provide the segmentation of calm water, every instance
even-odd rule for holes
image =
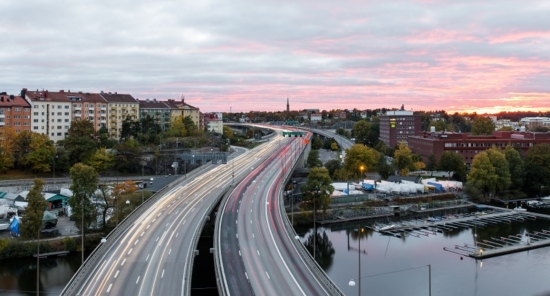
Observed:
[[[373,221],[364,221],[359,224],[337,225],[327,228],[318,228],[317,248],[317,260],[331,278],[346,295],[358,295],[357,281],[359,256],[361,261],[361,295],[428,295],[429,278],[427,265],[431,264],[432,295],[540,295],[544,292],[550,294],[550,282],[548,278],[550,271],[550,247],[542,248],[478,261],[465,257],[461,260],[459,255],[443,250],[444,246],[452,249],[455,245],[474,244],[474,229],[456,230],[450,233],[425,236],[400,238],[385,236],[367,229],[361,234],[361,248],[365,253],[358,253],[358,235],[355,229],[359,226],[372,225]],[[550,229],[550,221],[540,220],[534,221],[503,223],[494,226],[476,229],[478,240],[546,229]],[[311,252],[313,248],[312,229],[304,234],[302,241]],[[356,286],[352,287],[348,285],[350,279],[355,279]],[[377,222],[388,223],[386,219]],[[421,268],[399,271],[416,267]]]
[[[21,259],[0,260],[0,295],[36,295],[36,258],[23,258]],[[81,253],[74,253],[64,257],[53,257],[40,259],[40,295],[58,295],[62,290],[79,267],[81,263]]]

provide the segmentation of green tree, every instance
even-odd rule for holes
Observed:
[[[348,172],[352,174],[357,177],[361,174],[361,172],[365,173],[376,164],[379,157],[379,153],[375,150],[361,144],[356,144],[346,150],[346,155],[343,168]],[[361,171],[361,167],[363,168]]]
[[[334,141],[331,145],[331,150],[333,151],[337,151],[339,148],[338,144],[335,142]]]
[[[371,125],[368,121],[364,120],[360,120],[355,123],[353,127],[353,131],[355,138],[355,143],[360,144],[365,144],[365,145],[369,143],[369,135],[371,131]]]
[[[428,128],[429,131],[430,129],[430,127],[434,126],[437,132],[438,131],[445,131],[445,130],[449,131],[450,129],[449,124],[442,120],[432,120],[429,125]]]
[[[503,126],[498,130],[501,131],[514,131],[514,129],[510,126]]]
[[[327,161],[324,166],[326,167],[329,172],[329,174],[332,178],[334,176],[334,172],[338,169],[340,169],[342,168],[342,164],[340,160],[338,159],[333,159],[328,161]]]
[[[229,140],[233,141],[234,135],[234,131],[228,126],[223,125],[222,138],[225,139],[231,139]]]
[[[323,143],[319,137],[315,136],[316,137],[313,137],[311,144],[311,149],[316,150],[320,149],[323,145]]]
[[[382,153],[381,152],[376,165],[376,166],[378,173],[381,177],[382,179],[386,179],[391,175],[392,171],[392,169],[390,165],[388,164],[386,156]]]
[[[182,120],[173,120],[171,123],[170,127],[171,128],[166,131],[166,135],[169,137],[182,137],[186,136],[187,132],[187,131],[184,124]]]
[[[550,146],[543,144],[532,146],[528,151],[524,163],[526,168],[525,172],[524,187],[527,193],[534,195],[546,195],[550,189]]]
[[[508,168],[510,173],[511,183],[511,188],[520,190],[523,186],[525,171],[524,163],[519,152],[512,147],[511,145],[507,145],[504,151],[505,157],[508,163]]]
[[[331,201],[330,197],[334,190],[334,187],[331,185],[332,181],[326,168],[313,167],[315,168],[311,168],[307,179],[306,184],[302,185],[300,189],[304,196],[304,200],[313,203],[314,207],[314,211],[317,211],[317,208],[321,208],[325,214],[329,206]]]
[[[502,150],[496,148],[495,146],[490,149],[486,150],[492,165],[495,169],[495,172],[497,176],[497,181],[495,189],[497,193],[507,190],[511,185],[511,181],[508,163]]]
[[[488,152],[482,151],[475,156],[472,162],[471,168],[467,178],[468,182],[473,186],[477,187],[483,193],[484,197],[486,193],[491,193],[495,192],[496,184],[498,177],[496,174],[495,169],[491,163],[491,162],[487,153]]]
[[[340,127],[336,129],[335,133],[337,134],[345,137],[348,138],[350,137],[350,132],[347,130],[341,127]]]
[[[23,238],[29,239],[34,238],[38,239],[40,230],[43,228],[43,220],[44,212],[47,206],[47,203],[42,193],[43,185],[45,184],[43,180],[39,179],[35,179],[34,184],[27,196],[27,200],[28,204],[26,208],[25,214],[22,220],[21,227],[21,234]]]
[[[141,152],[139,147],[139,143],[132,139],[126,141],[115,146],[117,152],[115,156],[115,168],[118,172],[129,173],[131,172],[135,173],[141,171],[141,167],[139,161],[138,161],[141,157]]]
[[[437,165],[437,170],[443,171],[453,172],[461,177],[457,179],[465,177],[466,168],[462,158],[459,154],[449,151],[443,152]],[[449,175],[450,178],[450,172]]]
[[[190,116],[185,116],[183,119],[183,123],[187,132],[187,136],[194,136],[198,135],[198,128],[195,124]]]
[[[74,195],[67,201],[72,208],[71,217],[73,220],[77,221],[76,226],[78,228],[82,231],[88,228],[93,223],[97,221],[97,215],[95,207],[91,202],[91,198],[97,188],[98,182],[98,175],[94,168],[81,163],[77,163],[70,169],[70,177],[72,181],[70,188]],[[80,221],[84,220],[84,224]]]
[[[431,171],[435,171],[437,168],[437,160],[435,156],[436,155],[432,153],[428,158],[428,162],[426,164],[426,170]]]
[[[84,162],[97,150],[97,144],[95,140],[95,130],[92,122],[88,120],[76,120],[71,122],[67,137],[59,143],[62,146],[68,151],[71,165],[80,162]]]
[[[14,156],[13,154],[14,148],[13,144],[15,140],[16,136],[16,132],[10,127],[4,127],[0,129],[0,173],[6,171],[14,166]]]
[[[50,140],[47,135],[32,132],[22,131],[16,138],[14,142],[14,147],[16,147],[18,164],[22,166],[26,169],[30,167],[33,172],[46,172],[51,171],[52,161],[51,161],[55,155],[55,149],[54,142]]]
[[[101,148],[96,150],[94,154],[91,155],[88,159],[85,164],[92,167],[97,171],[95,172],[105,172],[111,168],[113,167],[115,158],[114,154],[107,152],[105,148]]]
[[[479,116],[477,116],[472,123],[471,132],[472,135],[492,135],[493,131],[495,131],[495,125],[491,119],[487,117]]]
[[[309,154],[307,160],[307,164],[308,168],[311,168],[318,167],[322,166],[322,162],[319,159],[319,152],[318,150],[314,150],[312,149]]]

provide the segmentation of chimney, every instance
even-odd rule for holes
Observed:
[[[114,92],[115,95],[117,95],[117,92]]]
[[[64,90],[61,90],[58,92],[63,93],[64,93]]]
[[[27,90],[27,88],[23,88],[21,91],[21,97],[24,98],[25,98]]]

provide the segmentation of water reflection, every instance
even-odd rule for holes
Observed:
[[[330,252],[318,250],[318,257],[323,252],[328,254],[329,261],[325,261],[322,266],[329,276],[346,295],[354,295],[358,292],[357,287],[350,287],[347,282],[357,277],[358,255],[358,239],[361,239],[361,248],[366,250],[365,256],[361,256],[362,293],[366,295],[428,295],[428,269],[419,269],[400,272],[395,271],[432,264],[432,295],[539,295],[550,290],[547,281],[547,276],[550,272],[550,247],[531,250],[477,261],[465,256],[461,260],[460,255],[445,251],[443,247],[452,248],[456,245],[474,245],[476,233],[478,242],[489,241],[499,243],[500,238],[512,235],[522,234],[523,242],[527,240],[525,234],[550,228],[550,220],[543,219],[492,223],[481,226],[456,229],[426,236],[414,237],[408,236],[402,237],[384,236],[370,229],[359,232],[354,230],[367,226],[406,222],[412,219],[423,219],[423,217],[395,217],[334,225],[319,230],[317,244],[330,244]],[[313,232],[311,228],[304,237],[304,243],[310,252],[313,252]]]
[[[10,259],[2,260],[0,266],[0,295],[36,295],[36,258],[21,258],[19,259]],[[59,294],[79,267],[81,262],[80,254],[76,253],[63,257],[56,257],[40,259],[40,277],[39,286],[41,294],[48,294],[55,295]]]
[[[315,258],[317,262],[325,271],[330,269],[332,265],[335,252],[333,245],[328,236],[324,228],[318,228],[317,231],[317,235],[314,235],[314,231],[312,230],[308,234],[306,239],[304,245],[310,254],[314,254],[314,248],[315,250]]]

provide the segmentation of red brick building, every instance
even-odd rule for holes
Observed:
[[[401,142],[407,143],[409,137],[418,134],[421,130],[422,125],[421,120],[421,116],[413,114],[413,111],[398,110],[396,111],[387,111],[386,115],[380,116],[380,140],[388,147],[394,147]]]
[[[519,148],[522,155],[525,155],[528,149],[538,144],[550,144],[550,133],[519,132],[517,131],[495,131],[492,136],[474,136],[463,133],[435,132],[425,132],[421,135],[408,137],[408,147],[414,152],[420,154],[423,158],[424,162],[427,162],[429,156],[433,153],[438,160],[444,151],[452,151],[457,153],[461,156],[466,164],[471,164],[473,159],[477,153],[489,149],[494,146],[504,149],[509,144]]]
[[[8,95],[4,92],[0,94],[0,128],[6,127],[10,127],[17,133],[26,130],[31,130],[31,105],[25,100],[19,96]]]

